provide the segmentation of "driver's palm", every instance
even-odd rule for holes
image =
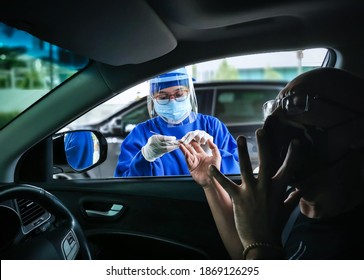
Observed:
[[[193,141],[189,144],[185,144],[181,145],[181,149],[185,156],[186,160],[190,173],[194,180],[202,186],[206,186],[206,185],[210,184],[211,180],[208,174],[208,169],[210,165],[215,165],[219,170],[221,163],[221,156],[219,151],[216,145],[210,140],[207,142],[212,153],[212,155],[208,155],[201,146],[197,142]]]

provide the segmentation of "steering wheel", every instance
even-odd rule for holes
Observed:
[[[90,260],[91,254],[84,234],[79,224],[70,211],[64,205],[60,200],[50,193],[41,188],[35,186],[24,184],[10,184],[0,188],[0,202],[19,198],[31,200],[39,205],[55,216],[55,223],[50,229],[24,241],[15,241],[0,253],[1,259],[74,259],[78,254],[78,258]],[[6,227],[2,224],[2,231],[6,231]]]

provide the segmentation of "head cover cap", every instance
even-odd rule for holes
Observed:
[[[155,109],[154,102],[156,102],[153,97],[162,90],[170,87],[179,86],[189,89],[189,94],[187,100],[190,103],[188,107],[190,111],[190,113],[187,112],[186,116],[184,119],[177,121],[169,119],[164,116],[160,114],[159,116],[169,124],[174,125],[182,123],[180,122],[187,123],[192,122],[196,119],[198,111],[197,106],[197,101],[192,80],[188,73],[186,68],[184,67],[159,75],[153,78],[149,81],[150,88],[149,92],[148,101],[148,108],[149,114],[151,118],[156,117],[158,114]],[[159,106],[171,106],[170,102],[178,102],[172,99],[168,104]]]
[[[189,76],[187,72],[186,68],[181,68],[165,73],[158,76],[150,80],[150,94],[154,95],[156,93],[165,88],[171,87],[174,86],[184,86],[188,88],[189,88]]]

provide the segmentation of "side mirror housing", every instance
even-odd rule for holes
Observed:
[[[86,171],[99,165],[105,161],[107,157],[107,151],[108,147],[106,139],[101,132],[94,130],[75,130],[55,134],[53,137],[53,159],[54,173],[73,172],[81,173]]]

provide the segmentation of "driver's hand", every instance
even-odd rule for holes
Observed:
[[[201,146],[197,142],[193,141],[189,144],[181,144],[180,147],[182,151],[185,156],[186,162],[189,169],[190,173],[194,180],[204,188],[211,186],[211,179],[208,174],[208,167],[211,165],[217,166],[219,169],[221,164],[221,157],[220,152],[217,146],[209,139],[206,144],[211,152],[211,155],[207,154]]]
[[[241,183],[236,183],[225,176],[213,165],[209,167],[209,175],[216,180],[226,191],[232,199],[233,205],[235,225],[242,243],[244,247],[256,242],[267,242],[279,246],[281,242],[280,238],[286,216],[296,205],[299,198],[299,193],[297,192],[285,201],[287,185],[290,183],[293,174],[302,167],[303,161],[302,150],[299,141],[293,140],[290,145],[286,158],[280,169],[274,174],[272,168],[272,160],[269,143],[264,129],[260,129],[257,133],[257,137],[259,152],[259,173],[257,178],[254,176],[247,148],[246,138],[241,135],[238,139],[239,160],[241,172]]]

